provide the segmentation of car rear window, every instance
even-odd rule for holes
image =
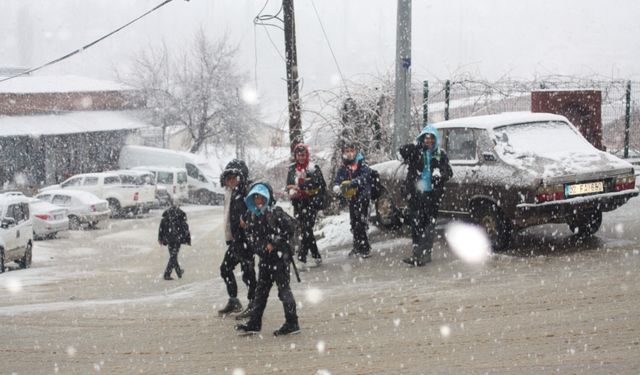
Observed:
[[[157,176],[157,182],[161,184],[173,184],[173,173],[168,172],[164,172],[158,171]]]
[[[568,152],[593,152],[593,146],[568,124],[560,121],[550,121],[548,122],[537,122],[511,125],[500,127],[494,129],[497,144],[503,147],[507,152],[517,154],[533,154],[542,155],[547,153]]]

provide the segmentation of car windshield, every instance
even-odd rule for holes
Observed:
[[[590,144],[567,123],[559,121],[550,121],[548,122],[535,122],[531,123],[510,125],[496,128],[494,131],[497,144],[506,150],[510,153],[521,154],[551,154],[559,152],[593,152],[593,146]]]
[[[216,174],[213,170],[209,163],[200,163],[196,165],[205,175],[206,176],[215,176]]]

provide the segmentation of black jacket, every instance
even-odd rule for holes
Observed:
[[[292,201],[296,201],[306,206],[311,205],[311,207],[318,209],[322,207],[324,198],[323,196],[326,185],[321,169],[318,165],[309,165],[306,176],[303,182],[299,184],[295,179],[296,171],[296,163],[292,163],[289,167],[287,176],[286,185],[297,185],[302,191],[302,193],[296,195],[291,198]]]
[[[171,207],[163,212],[159,228],[158,241],[165,245],[172,245],[191,244],[191,239],[189,227],[187,221],[187,217],[184,211],[177,207]]]
[[[415,144],[405,144],[399,148],[400,154],[408,168],[405,183],[405,188],[404,192],[409,202],[416,196],[416,186],[418,181],[422,179],[422,175],[424,164],[424,156],[422,147]],[[440,173],[440,177],[432,176],[433,194],[438,202],[444,192],[446,182],[451,178],[453,174],[448,157],[445,151],[438,148],[434,153],[431,159],[430,169],[433,175],[434,169],[439,169]]]
[[[250,184],[248,180],[248,169],[244,161],[238,159],[234,159],[227,164],[221,175],[221,186],[224,186],[224,182],[227,176],[231,174],[235,175],[239,177],[239,183],[231,192],[229,212],[229,224],[233,240],[243,248],[244,243],[246,243],[246,236],[243,229],[240,226],[240,220],[247,209],[245,202],[245,198],[247,193],[247,189]]]
[[[351,181],[349,187],[357,189],[355,194],[351,197],[350,202],[363,201],[369,201],[371,198],[371,191],[373,183],[371,170],[364,160],[364,157],[360,154],[358,154],[355,161],[351,162],[358,164],[358,167],[354,173],[350,168],[351,163],[346,162],[343,161],[342,165],[337,169],[334,181],[334,185],[341,185],[342,182],[347,180]]]
[[[292,249],[290,244],[295,231],[295,223],[293,218],[289,215],[280,207],[269,207],[264,214],[258,216],[250,211],[245,214],[245,220],[247,224],[246,230],[248,243],[256,254],[260,256],[262,262],[273,265],[283,262],[287,263],[291,261]],[[272,244],[274,248],[272,252],[267,252],[266,247],[268,243]]]

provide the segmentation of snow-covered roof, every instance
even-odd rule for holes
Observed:
[[[0,83],[0,94],[5,93],[23,94],[30,93],[59,93],[82,92],[117,91],[122,91],[135,90],[132,87],[122,84],[110,81],[72,75],[60,75],[58,76],[31,76],[17,77]]]
[[[0,116],[0,137],[7,136],[33,136],[67,134],[135,129],[149,127],[149,125],[138,120],[130,114],[125,111],[84,111],[82,112],[74,112],[59,114],[24,116]]]
[[[507,112],[499,114],[468,117],[435,123],[434,126],[439,129],[453,127],[462,127],[484,129],[492,129],[496,127],[513,124],[526,123],[544,121],[568,121],[564,116],[547,113],[535,113],[523,111],[521,112]]]

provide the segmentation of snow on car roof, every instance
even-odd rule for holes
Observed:
[[[460,127],[484,129],[492,129],[500,126],[543,121],[568,121],[564,116],[548,113],[540,113],[526,112],[507,112],[499,114],[468,117],[440,122],[433,124],[436,128],[441,129],[455,127]]]
[[[70,189],[53,189],[44,191],[36,196],[37,197],[44,194],[51,195],[66,195],[78,198],[86,202],[97,201],[101,201],[100,202],[104,201],[104,200],[91,193],[83,191]]]

